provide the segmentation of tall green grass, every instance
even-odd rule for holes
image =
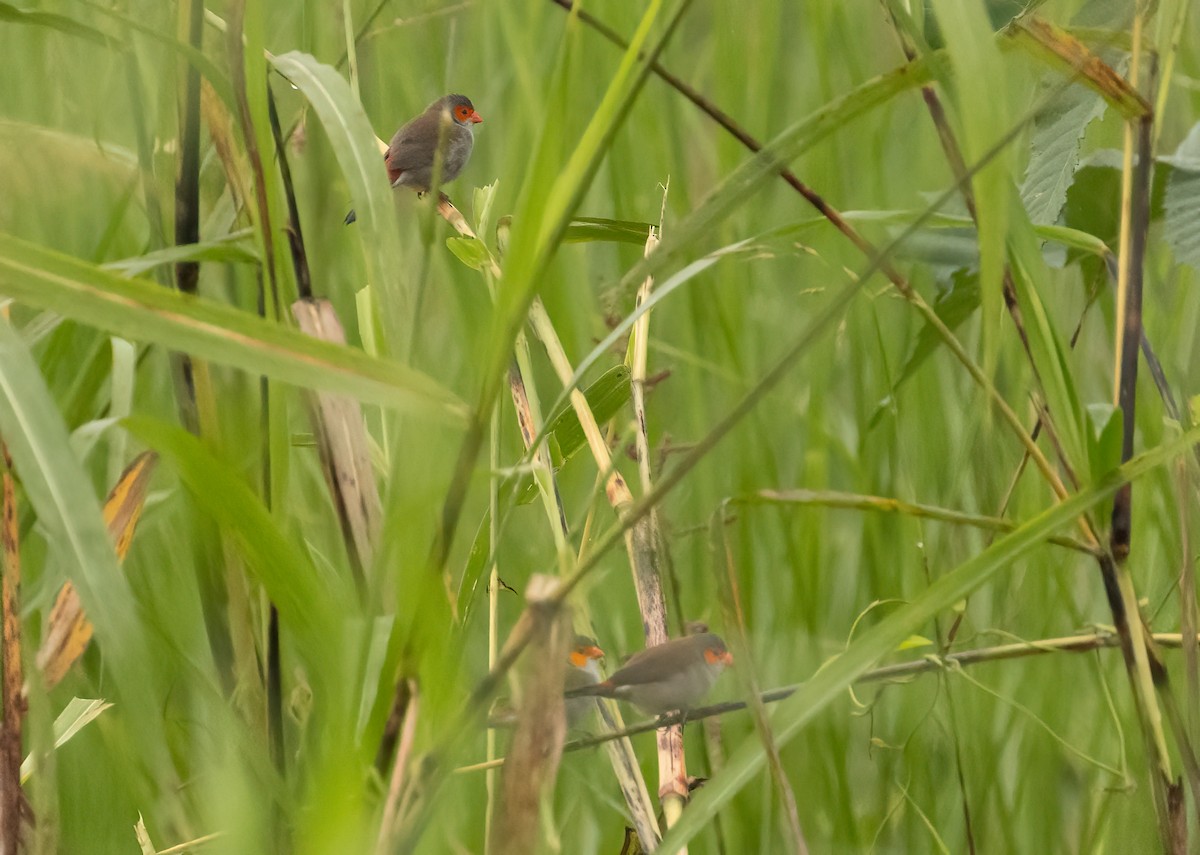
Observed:
[[[24,749],[39,760],[25,788],[37,823],[24,832],[33,852],[134,852],[139,814],[154,852],[204,838],[192,851],[354,852],[374,848],[391,778],[374,765],[401,677],[420,691],[405,778],[420,809],[401,813],[397,847],[432,853],[485,849],[486,773],[454,769],[486,759],[484,704],[469,702],[488,670],[490,559],[504,583],[493,606],[500,641],[518,625],[529,575],[574,569],[532,491],[504,374],[530,301],[541,300],[585,389],[623,360],[635,289],[649,273],[667,293],[652,309],[647,408],[669,614],[735,636],[726,582],[735,585],[750,647],[738,659],[762,687],[803,684],[769,719],[810,851],[1152,851],[1161,845],[1145,737],[1119,650],[1056,653],[940,670],[905,682],[853,684],[877,664],[1112,628],[1096,558],[1049,542],[1088,518],[1105,546],[1120,457],[1120,419],[1112,414],[1122,132],[1118,109],[1013,34],[1011,2],[932,2],[587,3],[584,9],[648,51],[767,146],[753,155],[645,66],[550,1],[210,5],[200,54],[180,42],[176,4],[36,4],[0,4],[0,293],[11,319],[0,327],[0,427],[19,476],[24,646],[35,649],[62,581],[74,580],[96,631],[90,651],[50,693],[32,672]],[[1200,359],[1194,216],[1200,191],[1200,24],[1183,0],[1158,4],[1144,24],[1143,95],[1157,105],[1143,327],[1174,399],[1174,412],[1143,361],[1137,387],[1132,536],[1128,571],[1150,629],[1177,633],[1196,626],[1186,586],[1196,555],[1195,367]],[[785,852],[792,841],[751,715],[735,712],[686,726],[688,769],[707,781],[664,842],[696,853]],[[557,430],[550,444],[572,552],[588,570],[567,604],[589,619],[612,667],[644,643],[630,572],[620,537],[590,454]],[[498,282],[459,260],[431,203],[387,190],[375,141],[447,91],[469,94],[482,116],[470,165],[446,190],[504,271]],[[342,392],[363,404],[384,511],[381,542],[360,593],[315,446],[304,391]],[[617,853],[629,821],[606,753],[566,752],[541,830],[546,851]],[[294,274],[283,228],[286,206],[267,119],[267,84],[279,108],[315,295],[330,299],[348,333],[346,347],[317,342],[289,327]],[[171,253],[180,136],[177,97],[190,62],[206,82],[200,173],[201,246]],[[124,462],[146,446],[164,458],[124,566],[108,548],[98,507]],[[1036,10],[1126,73],[1132,25],[1117,4],[1054,1]],[[1200,682],[1184,651],[1162,651],[1183,726],[1167,726],[1171,775],[1186,774],[1179,747],[1200,737]],[[264,165],[271,232],[260,228],[228,27],[244,19],[249,122]],[[921,92],[932,85],[969,172],[979,219],[976,231]],[[1032,462],[992,394],[1031,431],[1045,400],[1054,426],[1035,440],[1071,498],[1060,502]],[[205,436],[182,430],[170,352],[196,360]],[[267,678],[272,603],[281,629],[283,755],[272,758]],[[787,167],[887,257],[867,257],[777,175]],[[547,418],[565,398],[541,343],[530,333],[529,387]],[[53,721],[76,695],[115,703],[55,751]],[[940,506],[950,521],[824,502],[823,490]],[[611,419],[613,459],[634,486],[632,408]],[[181,257],[202,262],[197,298],[165,287]],[[660,223],[663,244],[645,261],[627,223]],[[936,331],[879,269],[899,275],[946,325]],[[1009,265],[1032,358],[1023,347],[1000,290]],[[632,737],[651,795],[658,785],[653,738]],[[284,318],[258,318],[259,289],[280,282]],[[1015,529],[1003,535],[953,521],[956,513],[1005,518]],[[746,681],[727,673],[713,699],[740,699]],[[765,501],[793,487],[816,491],[811,501]],[[908,64],[889,9],[919,58]],[[575,216],[625,222],[572,230]],[[213,140],[229,144],[233,182]]]

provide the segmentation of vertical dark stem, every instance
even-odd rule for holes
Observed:
[[[193,63],[186,66],[183,97],[180,107],[180,147],[179,170],[176,181],[175,220],[175,244],[197,243],[199,238],[200,105],[200,73]],[[200,266],[194,260],[175,264],[176,287],[185,294],[196,294]],[[201,0],[191,0],[188,10],[188,43],[197,50],[201,49],[202,41],[204,4]]]
[[[184,84],[179,105],[180,156],[175,191],[175,245],[181,245],[199,242],[200,111],[200,71],[189,62],[184,69]],[[194,434],[199,434],[200,429],[191,358],[186,354],[172,354],[171,363],[178,406],[184,426]],[[202,48],[204,0],[190,0],[186,10],[188,44],[199,52]],[[175,286],[182,293],[195,294],[198,286],[199,263],[192,261],[175,264]]]
[[[1132,457],[1134,446],[1136,391],[1139,351],[1142,339],[1142,315],[1143,271],[1149,215],[1150,158],[1152,117],[1147,115],[1139,122],[1137,134],[1137,161],[1134,172],[1130,214],[1131,226],[1128,259],[1124,260],[1128,272],[1118,390],[1118,404],[1122,412],[1123,432],[1121,461],[1125,462]],[[1112,552],[1120,562],[1128,555],[1130,546],[1132,493],[1130,484],[1124,484],[1114,498],[1110,541]]]
[[[280,643],[278,609],[271,603],[269,614],[268,637],[267,671],[268,726],[272,758],[276,767],[282,773],[286,768],[282,721],[282,699]]]
[[[289,222],[287,230],[299,296],[303,299],[312,299],[311,273],[309,268],[298,209],[289,164],[273,91],[268,86],[268,101],[271,126],[288,209]]]

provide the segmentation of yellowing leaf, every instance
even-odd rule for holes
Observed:
[[[74,586],[69,581],[62,586],[51,611],[47,630],[37,654],[36,661],[47,689],[57,685],[86,649],[93,634],[93,627],[86,617]],[[106,500],[102,513],[119,561],[125,557],[143,508],[149,482],[157,463],[157,454],[149,451],[141,454],[126,468]]]
[[[896,649],[900,651],[908,650],[921,647],[933,646],[933,642],[928,639],[918,635],[911,635],[899,644]]]

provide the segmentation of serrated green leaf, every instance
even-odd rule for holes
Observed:
[[[1172,157],[1160,159],[1174,167],[1167,181],[1164,205],[1164,220],[1163,237],[1171,248],[1176,260],[1200,270],[1200,123],[1196,123]]]
[[[74,697],[53,722],[54,748],[58,749],[75,737],[81,730],[114,705],[102,699],[89,699]],[[25,757],[20,768],[20,780],[23,785],[37,769],[36,757],[33,753]]]
[[[475,189],[473,195],[473,210],[476,216],[476,234],[485,236],[490,232],[492,209],[499,181],[497,180],[488,185]]]
[[[1035,117],[1030,157],[1020,197],[1033,224],[1050,225],[1057,221],[1076,171],[1080,144],[1087,127],[1105,112],[1107,104],[1099,94],[1081,86],[1070,86],[1056,94]],[[1056,86],[1061,78],[1055,73],[1050,78]]]

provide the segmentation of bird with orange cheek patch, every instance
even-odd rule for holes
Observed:
[[[566,691],[567,699],[591,696],[598,696],[629,701],[647,714],[660,715],[677,710],[687,712],[706,696],[725,667],[733,664],[733,657],[720,637],[712,633],[701,633],[648,648],[636,654],[606,680]]]
[[[448,94],[432,103],[420,114],[401,127],[393,136],[384,157],[389,179],[393,188],[406,187],[421,193],[429,192],[434,179],[435,167],[440,159],[439,182],[447,183],[455,179],[465,166],[473,150],[473,126],[483,121],[468,97],[458,94]],[[352,210],[344,220],[348,224],[356,220],[356,213]]]
[[[603,650],[598,647],[594,639],[581,635],[577,635],[568,658],[570,666],[565,676],[564,687],[568,694],[572,691],[596,684],[600,678],[597,661],[605,656]],[[594,701],[587,697],[569,697],[565,703],[568,729],[577,729],[585,723],[588,715],[594,706]]]
[[[449,182],[456,178],[466,164],[473,150],[473,126],[483,121],[468,97],[457,94],[451,94],[442,97],[428,106],[423,113],[411,120],[397,131],[390,143],[384,158],[392,187],[408,187],[424,193],[430,191],[439,150],[441,154],[441,182]]]

